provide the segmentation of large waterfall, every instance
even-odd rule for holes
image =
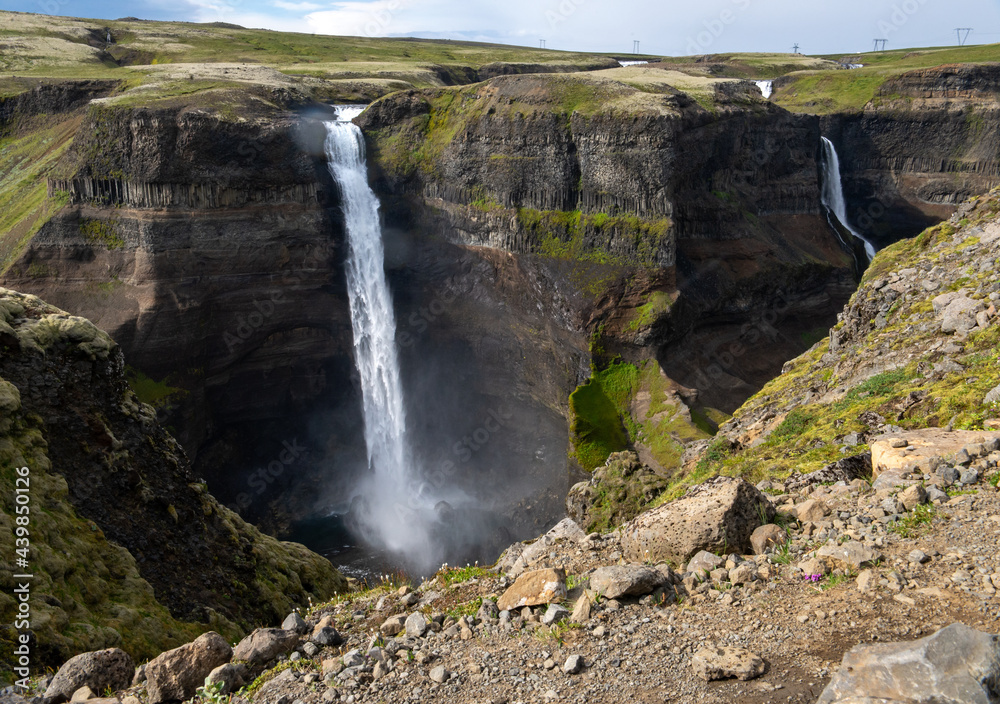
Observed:
[[[823,149],[823,177],[821,187],[821,201],[833,214],[843,227],[849,231],[852,236],[863,242],[866,253],[870,262],[877,252],[871,242],[850,226],[847,218],[846,205],[843,194],[838,156],[834,146],[830,140],[825,137],[821,137]]]
[[[352,511],[354,520],[368,542],[418,562],[416,553],[427,551],[427,533],[415,512],[424,507],[415,504],[411,495],[418,478],[408,443],[399,361],[395,339],[396,326],[391,297],[384,270],[384,253],[377,197],[368,185],[364,138],[359,128],[349,121],[361,111],[347,108],[338,110],[338,120],[325,123],[327,131],[325,147],[330,171],[340,188],[349,251],[346,264],[346,275],[354,340],[355,358],[360,378],[363,398],[364,431],[370,472],[361,479]]]

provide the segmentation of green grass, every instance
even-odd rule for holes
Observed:
[[[185,395],[189,392],[181,388],[170,386],[165,379],[158,382],[145,375],[140,371],[131,367],[126,367],[126,373],[129,386],[140,402],[149,404],[157,408],[165,406],[176,397]]]
[[[936,514],[935,506],[929,504],[925,504],[916,507],[899,519],[888,525],[887,531],[904,538],[914,538],[927,532]]]
[[[469,580],[474,578],[479,579],[490,577],[493,573],[490,569],[476,565],[471,566],[466,566],[461,568],[455,567],[442,568],[436,575],[447,586],[452,586]]]
[[[639,371],[631,364],[614,364],[603,372],[596,372],[587,382],[576,389],[569,397],[571,419],[570,431],[573,448],[572,453],[584,469],[592,470],[601,465],[611,453],[627,449],[629,443],[623,419],[628,415],[627,404]]]

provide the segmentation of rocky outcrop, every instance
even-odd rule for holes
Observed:
[[[568,516],[589,530],[606,531],[631,519],[647,504],[662,492],[667,486],[667,480],[657,475],[648,467],[640,463],[636,454],[631,452],[611,454],[604,465],[593,472],[589,481],[576,483],[570,490],[566,502]]]
[[[681,565],[700,551],[726,551],[744,553],[750,552],[750,536],[758,526],[771,522],[775,514],[774,507],[764,495],[742,479],[720,476],[712,479],[690,490],[685,497],[647,511],[623,527],[622,543],[626,556],[635,561],[651,561],[668,560]]]
[[[1000,679],[1000,637],[981,632],[959,623],[948,626],[925,638],[910,642],[858,645],[845,655],[840,669],[818,699],[817,704],[844,704],[874,700],[900,702],[966,702],[978,704],[990,704],[998,699],[997,683]]]
[[[179,444],[156,421],[153,409],[138,402],[126,384],[121,347],[85,318],[72,316],[31,296],[0,288],[0,403],[5,410],[0,423],[0,453],[13,485],[14,467],[27,467],[33,492],[32,531],[37,591],[51,597],[33,604],[39,625],[35,633],[39,662],[48,664],[71,653],[118,645],[141,658],[211,624],[231,637],[252,621],[268,618],[345,587],[345,582],[326,560],[293,543],[281,543],[258,532],[216,501],[193,471]],[[12,597],[4,596],[0,602],[8,624],[16,606]],[[13,494],[3,515],[7,528],[13,530]],[[64,628],[69,618],[87,628]]]
[[[171,701],[184,701],[194,696],[198,687],[203,685],[207,676],[218,667],[228,663],[233,655],[233,650],[217,632],[207,632],[192,642],[160,654],[146,665],[146,686],[149,704],[158,704]]]
[[[78,689],[85,686],[96,692],[103,692],[109,689],[113,691],[124,689],[131,684],[135,666],[132,658],[117,647],[103,650],[88,652],[72,657],[61,666],[43,694],[46,704],[60,704],[69,700]]]

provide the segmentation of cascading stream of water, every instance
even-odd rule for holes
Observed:
[[[765,99],[769,99],[772,93],[773,87],[773,82],[770,80],[758,80],[754,82],[760,90],[762,94]]]
[[[365,540],[379,548],[395,553],[411,564],[426,564],[430,556],[429,537],[433,515],[431,497],[416,495],[412,490],[419,478],[407,440],[406,423],[398,353],[395,340],[396,325],[391,296],[384,270],[384,255],[378,198],[368,185],[363,133],[350,120],[362,111],[356,107],[338,110],[338,120],[325,123],[327,134],[325,146],[329,170],[340,188],[349,251],[346,264],[346,276],[354,339],[355,357],[362,389],[365,439],[370,471],[358,484],[360,501],[355,501],[352,511]]]
[[[821,201],[833,214],[842,226],[854,237],[863,242],[869,262],[874,258],[876,251],[872,243],[850,226],[847,218],[846,205],[843,194],[838,155],[832,142],[825,137],[821,137],[823,150],[823,181],[821,191]]]

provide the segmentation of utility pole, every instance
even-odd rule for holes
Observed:
[[[633,54],[638,54],[639,48],[639,44],[640,44],[639,40],[633,40]]]
[[[799,45],[796,43],[795,43],[792,48],[793,48],[793,53],[798,54],[799,52]]]
[[[546,40],[542,39],[539,40],[539,45],[540,49],[544,49],[546,48],[545,43],[546,45]]]
[[[882,39],[877,38],[873,40],[874,44],[873,51],[876,52],[884,52],[886,47],[887,39],[882,38]]]
[[[973,28],[957,28],[955,29],[958,40],[959,46],[963,46]],[[964,37],[962,36],[961,32],[965,32]]]

